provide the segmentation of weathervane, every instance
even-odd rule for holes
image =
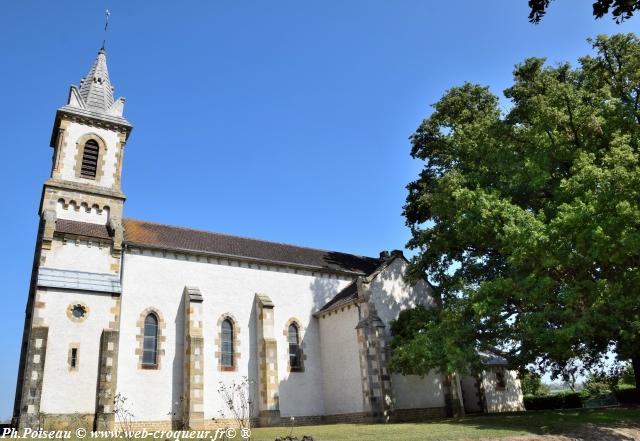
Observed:
[[[107,8],[105,11],[105,20],[104,33],[104,37],[102,47],[103,51],[104,50],[106,42],[106,38],[108,27],[109,22],[110,12]]]

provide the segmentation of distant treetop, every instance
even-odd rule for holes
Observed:
[[[640,11],[640,0],[595,0],[593,3],[593,15],[597,18],[601,18],[611,12],[613,18],[619,23],[632,17],[635,11]],[[528,4],[530,8],[529,21],[532,23],[539,23],[547,11],[551,0],[528,0]]]

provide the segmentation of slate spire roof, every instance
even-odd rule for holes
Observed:
[[[85,104],[87,109],[106,114],[114,103],[113,90],[110,80],[107,65],[105,48],[101,48],[87,76],[81,80],[79,93]]]

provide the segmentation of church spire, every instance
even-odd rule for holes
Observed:
[[[99,51],[94,63],[86,77],[81,80],[79,93],[87,109],[102,113],[108,113],[114,103],[113,90],[110,80],[107,66],[106,53],[103,46]]]

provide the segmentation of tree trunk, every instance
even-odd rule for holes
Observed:
[[[635,378],[636,388],[640,388],[640,355],[637,356],[633,357],[632,356],[631,360]]]
[[[636,356],[631,359],[635,379],[636,387],[635,399],[636,403],[640,403],[640,356]]]

